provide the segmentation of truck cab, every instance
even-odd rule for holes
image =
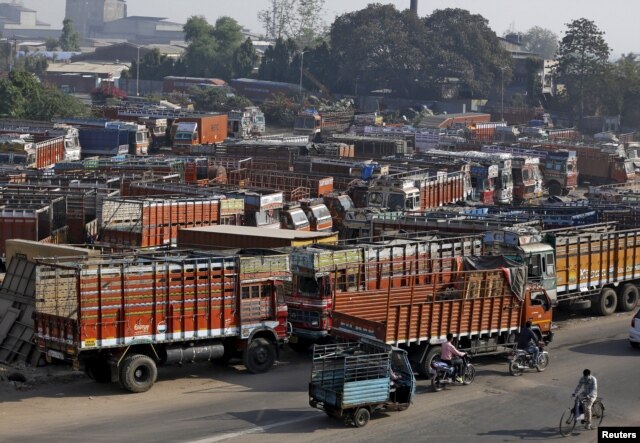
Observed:
[[[369,188],[367,196],[367,207],[378,208],[385,208],[392,211],[419,211],[421,208],[420,193],[420,189],[416,187],[414,180],[384,180]]]
[[[477,163],[472,163],[470,174],[472,187],[475,191],[475,196],[481,203],[488,204],[493,204],[495,200],[495,192],[496,188],[495,183],[499,173],[498,165],[484,165]]]
[[[500,255],[526,265],[528,272],[528,281],[538,284],[545,290],[554,306],[557,304],[557,281],[555,261],[555,252],[553,246],[544,242],[541,234],[537,229],[528,227],[519,227],[515,228],[505,228],[499,231],[486,231],[484,238],[485,250],[492,255]]]
[[[304,199],[300,201],[301,208],[304,212],[309,222],[311,232],[312,231],[320,231],[333,232],[333,223],[331,214],[321,199]]]
[[[323,200],[329,211],[335,225],[341,226],[343,222],[348,211],[355,207],[354,203],[350,197],[345,194],[340,195],[331,195],[323,196]]]
[[[549,191],[549,195],[565,195],[571,190],[575,189],[578,184],[578,178],[577,157],[575,151],[560,150],[556,152],[549,152],[542,166],[544,178],[545,186]]]
[[[533,199],[542,197],[543,193],[543,178],[539,167],[540,163],[539,158],[531,157],[515,157],[513,160],[513,180],[514,178],[513,191],[514,201],[520,203],[529,201]]]
[[[174,146],[178,147],[183,146],[188,146],[197,145],[198,143],[197,122],[178,122],[177,125],[175,135],[173,141]]]
[[[286,229],[302,231],[311,231],[310,224],[306,214],[300,206],[285,206],[281,213],[281,228]]]

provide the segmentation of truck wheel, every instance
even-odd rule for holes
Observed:
[[[604,316],[612,315],[615,311],[617,306],[617,294],[612,288],[606,288],[601,291],[601,293],[595,296],[594,300],[592,300],[592,306],[595,313]]]
[[[356,428],[361,428],[367,425],[370,419],[370,414],[367,408],[358,408],[354,414],[353,418],[353,422]]]
[[[419,366],[419,371],[422,376],[426,378],[430,378],[431,370],[431,366],[432,362],[436,361],[440,361],[441,357],[441,346],[434,346],[428,351],[427,355],[424,360]]]
[[[275,361],[276,353],[274,345],[264,338],[257,338],[252,341],[244,352],[243,359],[244,364],[248,371],[252,373],[263,373],[269,370],[273,365]]]
[[[618,310],[625,312],[632,311],[637,305],[640,294],[639,288],[632,284],[628,283],[623,285],[621,289],[618,294],[617,300],[617,304]]]
[[[125,358],[120,368],[120,372],[119,376],[120,382],[125,389],[135,393],[145,392],[151,388],[157,379],[157,368],[155,363],[151,358],[146,355],[140,354],[131,354]]]
[[[104,359],[98,358],[93,359],[85,361],[85,372],[87,376],[98,383],[111,383],[111,368],[108,362]]]

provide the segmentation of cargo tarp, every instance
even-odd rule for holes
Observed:
[[[501,269],[504,273],[507,280],[511,287],[512,293],[522,301],[525,295],[525,288],[527,281],[527,269],[525,265],[509,259],[503,256],[468,256],[464,258],[464,271],[483,270],[492,270]]]

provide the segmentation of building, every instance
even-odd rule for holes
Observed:
[[[91,93],[102,81],[113,82],[117,87],[123,71],[129,69],[130,63],[111,63],[89,62],[81,61],[83,62],[61,63],[55,63],[48,66],[46,74],[43,79],[45,81],[56,86],[65,91],[75,93]]]
[[[96,37],[102,34],[105,23],[124,18],[127,14],[127,7],[124,0],[66,0],[66,4],[65,17],[72,20],[74,30],[78,32],[82,38]]]
[[[44,39],[52,37],[57,39],[61,32],[60,30],[52,29],[50,24],[42,22],[37,19],[37,12],[14,3],[0,3],[0,32],[3,37],[10,39],[40,38]]]

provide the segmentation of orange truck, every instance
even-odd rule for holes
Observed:
[[[189,154],[191,146],[220,143],[226,139],[228,134],[228,116],[224,114],[210,115],[180,117],[173,121],[171,130],[174,150],[178,153],[185,153]]]
[[[540,231],[528,227],[506,228],[499,231],[485,232],[484,245],[486,253],[506,256],[527,265],[529,280],[537,282],[546,290],[554,304],[569,305],[575,308],[591,308],[595,314],[610,315],[617,311],[629,311],[634,310],[640,297],[640,229],[617,230],[615,222]]]
[[[411,284],[414,273],[440,272],[445,269],[455,269],[459,267],[456,257],[482,253],[482,240],[480,236],[473,236],[457,238],[446,238],[420,233],[409,238],[391,237],[383,241],[361,241],[356,245],[343,245],[339,246],[321,245],[293,250],[290,255],[292,278],[291,290],[287,290],[286,299],[293,331],[290,341],[292,347],[304,350],[314,343],[326,341],[332,328],[332,314],[335,297],[344,292],[357,296],[361,291],[386,291],[391,287],[401,287]]]
[[[98,382],[119,381],[124,388],[132,392],[144,392],[151,388],[157,378],[157,366],[201,361],[222,360],[241,355],[248,371],[254,373],[267,372],[275,361],[279,347],[288,337],[287,313],[282,284],[289,276],[289,260],[286,254],[253,256],[175,253],[158,253],[43,259],[37,262],[35,274],[35,340],[49,362],[54,359],[73,363],[75,369],[83,368],[87,374]]]
[[[475,260],[466,260],[464,271],[450,273],[416,272],[410,277],[407,286],[352,292],[335,291],[332,336],[349,339],[370,338],[404,349],[408,352],[409,359],[421,375],[428,377],[432,361],[440,359],[442,343],[446,342],[446,333],[453,333],[457,347],[473,355],[508,353],[515,347],[518,332],[528,320],[532,321],[534,330],[541,340],[550,341],[553,336],[551,329],[552,311],[550,299],[542,287],[526,283],[526,266],[504,260],[492,260],[493,257],[476,257]]]

